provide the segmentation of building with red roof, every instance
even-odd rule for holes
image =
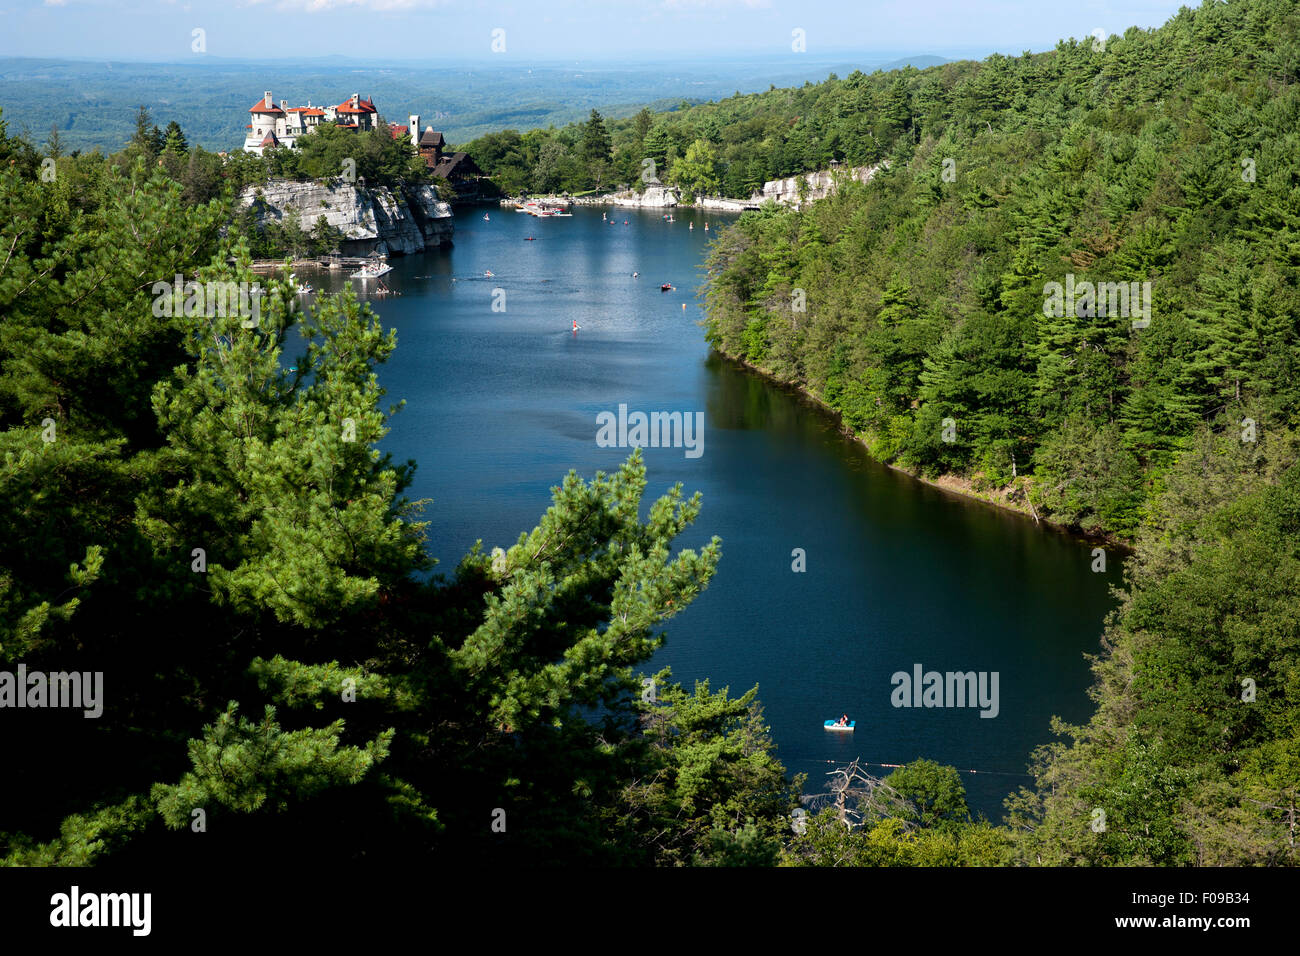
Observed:
[[[377,125],[379,117],[372,98],[362,99],[357,92],[338,106],[315,107],[309,100],[306,106],[290,107],[285,99],[277,104],[269,90],[249,109],[250,121],[246,127],[245,151],[261,155],[265,149],[279,147],[294,148],[299,137],[311,132],[323,123],[334,123],[345,128],[361,131],[373,129]],[[397,136],[406,137],[406,128],[394,127],[402,131]]]

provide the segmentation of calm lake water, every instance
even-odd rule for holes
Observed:
[[[687,688],[698,678],[740,693],[756,684],[780,757],[790,771],[809,773],[808,791],[823,789],[825,772],[855,757],[874,764],[900,764],[923,756],[978,773],[963,775],[972,807],[998,820],[1004,795],[1030,780],[1023,772],[1032,747],[1048,741],[1051,715],[1079,722],[1089,714],[1087,654],[1097,650],[1110,584],[1119,582],[1119,557],[1110,554],[1106,573],[1093,573],[1089,546],[988,506],[947,495],[875,463],[816,408],[709,354],[696,295],[708,242],[729,217],[680,210],[671,224],[656,212],[576,208],[573,217],[541,220],[505,209],[481,207],[458,214],[454,248],[398,260],[385,280],[402,295],[369,301],[398,334],[399,348],[380,374],[390,400],[407,399],[383,447],[420,464],[411,497],[429,497],[430,548],[447,572],[478,538],[488,548],[512,545],[547,509],[550,491],[571,468],[585,477],[619,467],[628,449],[597,447],[597,414],[626,404],[631,411],[704,412],[703,455],[689,459],[682,448],[646,448],[649,483],[645,505],[677,482],[704,495],[700,517],[678,546],[697,547],[717,533],[724,553],[711,587],[667,626],[668,641],[646,671],[668,665]],[[998,672],[998,714],[982,719],[978,708],[902,708],[891,705],[892,673],[924,670]],[[821,723],[846,711],[858,722],[853,734],[826,733]],[[792,550],[805,550],[807,571],[792,572]]]

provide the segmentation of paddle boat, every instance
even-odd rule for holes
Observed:
[[[675,291],[673,286],[668,283],[662,283],[661,286],[661,292]]]
[[[849,721],[847,725],[840,724],[837,720],[826,720],[824,723],[824,728],[829,731],[846,732],[854,731],[855,721]]]

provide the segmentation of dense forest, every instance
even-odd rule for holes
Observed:
[[[872,149],[854,161],[887,160],[869,184],[851,184],[800,211],[768,209],[746,215],[714,241],[707,287],[708,335],[717,349],[825,402],[879,459],[928,475],[947,475],[1048,520],[1136,545],[1123,606],[1108,628],[1096,667],[1098,713],[1086,727],[1059,728],[1074,739],[1038,754],[1036,788],[1013,799],[1018,842],[1027,859],[1044,862],[1183,863],[1295,862],[1295,802],[1300,780],[1300,531],[1297,414],[1300,397],[1300,12],[1283,0],[1237,0],[1182,10],[1163,27],[1083,43],[1063,42],[1050,52],[931,69],[894,81],[853,77],[835,91],[844,105],[888,96],[893,107],[854,119],[873,126]],[[1104,830],[1083,825],[1096,812]]]
[[[612,474],[558,476],[550,507],[503,552],[475,549],[441,571],[424,538],[433,503],[406,498],[416,463],[394,461],[377,448],[402,402],[388,400],[374,373],[399,344],[380,318],[346,291],[299,313],[289,286],[266,281],[258,317],[182,308],[189,288],[155,292],[157,282],[249,283],[255,243],[234,214],[237,191],[289,162],[300,176],[334,160],[330,137],[295,157],[214,157],[141,115],[121,153],[64,155],[55,135],[41,148],[0,128],[0,670],[103,672],[107,706],[95,720],[75,711],[7,710],[5,739],[11,770],[0,816],[0,862],[10,865],[129,863],[182,866],[271,856],[295,862],[698,865],[1296,864],[1295,806],[1300,775],[1300,433],[1295,429],[1300,15],[1283,0],[1238,0],[1182,11],[1163,27],[1021,57],[848,77],[675,111],[478,140],[476,158],[506,189],[599,188],[639,176],[645,155],[685,187],[742,195],[753,182],[841,162],[881,167],[876,177],[802,209],[746,213],[713,244],[707,331],[714,347],[822,400],[883,459],[928,474],[959,475],[1051,520],[1131,543],[1125,592],[1094,663],[1096,715],[1034,754],[1034,785],[1010,797],[1005,826],[971,817],[958,771],[920,759],[881,779],[847,766],[818,799],[776,759],[755,690],[740,693],[643,673],[673,617],[705,591],[722,557],[721,542],[675,551],[673,540],[708,513],[680,487],[651,503],[639,453]],[[1054,310],[1050,285],[1077,283],[1151,283],[1150,321],[1083,299]],[[406,176],[405,160],[375,136],[373,175]]]
[[[913,66],[867,74],[860,71],[791,89],[773,89],[761,94],[742,95],[657,113],[646,107],[631,117],[609,120],[594,110],[585,122],[523,132],[509,129],[488,134],[461,145],[502,190],[510,194],[564,192],[576,194],[613,186],[629,186],[643,191],[651,174],[662,183],[679,187],[686,202],[696,195],[748,198],[768,181],[830,167],[833,162],[870,167],[890,157],[899,146],[910,148],[919,132],[911,111],[920,110],[928,122],[938,120],[946,91],[961,86],[980,69],[978,64],[966,60],[920,70]]]

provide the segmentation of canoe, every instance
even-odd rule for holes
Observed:
[[[840,726],[836,720],[826,720],[824,723],[824,728],[829,731],[846,732],[853,732],[856,721],[850,721],[847,726]]]

